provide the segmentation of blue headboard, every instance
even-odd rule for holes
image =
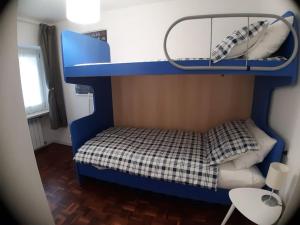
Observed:
[[[77,64],[90,63],[106,62],[110,62],[110,48],[108,43],[91,37],[87,35],[84,35],[77,33],[69,31],[65,31],[61,33],[61,43],[63,63],[64,67],[73,66]]]

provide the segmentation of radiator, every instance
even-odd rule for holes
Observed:
[[[41,123],[40,118],[31,118],[33,119],[29,119],[28,122],[31,137],[33,148],[34,150],[38,149],[46,145],[47,144],[45,140],[44,139]]]

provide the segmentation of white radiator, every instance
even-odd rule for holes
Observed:
[[[40,118],[32,118],[28,120],[28,122],[31,138],[34,151],[35,150],[40,148],[46,145],[47,144],[45,140],[44,139],[41,123]]]

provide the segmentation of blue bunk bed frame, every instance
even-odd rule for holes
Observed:
[[[266,176],[270,163],[280,161],[285,148],[283,139],[269,126],[268,119],[272,95],[273,91],[277,88],[289,85],[293,85],[297,80],[299,56],[298,52],[293,60],[285,67],[275,71],[255,70],[251,70],[251,66],[256,66],[273,67],[278,65],[282,62],[274,61],[261,61],[257,60],[249,61],[246,70],[232,70],[228,69],[214,70],[184,70],[175,67],[167,61],[141,62],[131,63],[110,63],[110,51],[108,43],[80,34],[68,31],[64,31],[61,35],[62,53],[65,81],[68,83],[89,85],[93,87],[94,91],[94,113],[90,115],[72,122],[70,127],[73,151],[73,156],[81,146],[88,140],[92,138],[98,133],[114,125],[113,114],[111,79],[112,76],[151,75],[191,74],[200,75],[206,74],[255,75],[255,83],[251,118],[255,121],[255,123],[269,135],[278,141],[272,150],[263,161],[258,166],[264,176]],[[197,200],[226,204],[230,203],[227,189],[218,189],[217,191],[209,189],[152,179],[112,170],[99,170],[90,165],[76,163],[76,170],[79,182],[85,177],[90,177],[102,180],[145,190]],[[290,34],[287,39],[278,52],[279,55],[284,56],[288,58],[292,53],[294,46],[293,36]],[[185,66],[206,66],[210,65],[209,60],[186,60],[175,62]],[[243,66],[246,60],[233,59],[231,60],[223,60],[214,66]],[[295,17],[293,27],[298,34],[297,22]],[[286,17],[291,15],[295,16],[292,12],[288,12],[282,16]]]

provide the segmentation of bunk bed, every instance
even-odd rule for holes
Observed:
[[[269,125],[268,121],[270,105],[273,91],[277,88],[294,84],[297,79],[299,57],[298,53],[297,20],[292,26],[283,18],[294,15],[291,11],[281,16],[270,14],[225,14],[194,16],[182,18],[174,22],[166,33],[164,48],[167,59],[159,61],[111,63],[109,44],[105,42],[80,34],[69,31],[62,32],[61,39],[64,76],[67,83],[88,85],[94,88],[94,113],[72,122],[70,126],[73,150],[73,156],[89,140],[93,139],[97,134],[114,126],[111,81],[111,77],[118,76],[168,75],[177,74],[184,75],[188,74],[203,75],[232,75],[255,76],[255,82],[251,118],[260,128],[277,141],[274,147],[264,160],[258,166],[263,175],[266,176],[270,163],[276,161],[281,161],[284,150],[284,141]],[[174,60],[169,56],[166,46],[168,35],[174,26],[183,21],[206,18],[222,18],[225,17],[248,17],[268,17],[281,20],[291,28],[291,32],[277,53],[287,59],[280,60],[260,60],[228,59],[212,64],[210,59]],[[228,190],[219,188],[215,190],[184,184],[145,177],[110,169],[100,170],[91,165],[76,162],[76,171],[80,183],[84,177],[89,177],[151,191],[166,194],[198,200],[221,203],[229,203]]]

